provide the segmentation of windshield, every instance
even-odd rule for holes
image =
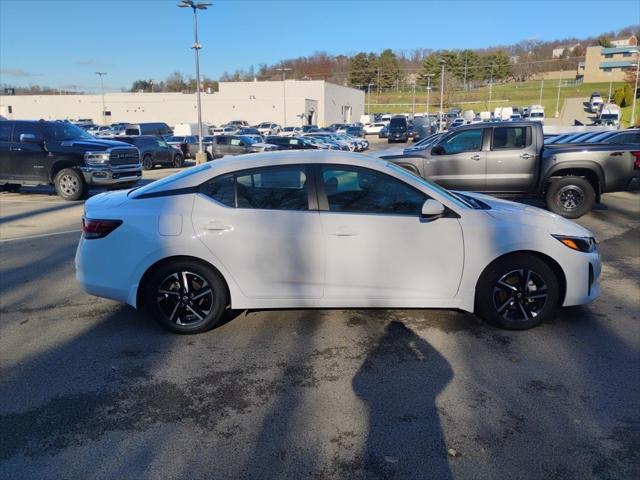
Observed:
[[[185,141],[185,137],[183,136],[172,136],[167,139],[168,142],[183,142]]]
[[[428,180],[427,180],[412,172],[391,162],[387,162],[386,165],[397,173],[399,173],[416,181],[417,181],[430,189],[435,191],[449,201],[460,207],[467,208],[472,207],[472,205],[440,186]]]
[[[618,118],[618,114],[602,114],[600,117],[601,120],[617,120]]]
[[[544,117],[544,113],[534,112],[533,111],[530,115],[531,118],[540,118]]]
[[[44,123],[42,126],[48,136],[53,138],[58,141],[65,141],[79,139],[94,139],[94,137],[82,129],[72,124],[60,122],[54,123]]]

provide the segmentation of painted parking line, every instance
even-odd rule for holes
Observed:
[[[18,241],[23,240],[29,240],[48,237],[52,236],[63,235],[73,233],[81,233],[81,230],[71,230],[59,232],[55,232],[42,234],[33,235],[20,237],[5,239],[0,239],[0,243],[6,243]]]

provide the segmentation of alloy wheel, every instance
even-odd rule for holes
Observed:
[[[69,174],[66,174],[61,177],[59,182],[60,190],[67,196],[71,196],[75,194],[79,191],[80,187],[80,183],[77,177]]]
[[[547,303],[548,293],[547,286],[542,277],[534,271],[529,269],[517,269],[509,272],[501,276],[494,287],[493,294],[493,304],[496,312],[506,320],[513,321],[528,321],[537,317],[542,311]]]
[[[564,208],[568,210],[572,210],[576,209],[580,207],[584,201],[585,196],[583,190],[577,186],[573,185],[568,185],[558,190],[558,196],[559,202],[562,206]]]
[[[201,275],[188,271],[181,271],[170,274],[161,282],[157,291],[156,300],[161,313],[171,322],[180,325],[187,325],[192,326],[204,321],[214,307],[214,292],[210,284]]]

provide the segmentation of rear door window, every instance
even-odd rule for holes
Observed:
[[[493,135],[492,150],[515,149],[521,149],[526,147],[531,144],[531,135],[529,133],[531,127],[498,127],[493,129]]]
[[[13,132],[13,142],[20,142],[20,136],[23,134],[29,134],[34,135],[36,139],[40,140],[42,139],[42,135],[39,129],[33,125],[28,123],[16,123]]]

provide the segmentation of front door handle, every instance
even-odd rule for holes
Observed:
[[[475,161],[481,160],[481,155],[476,154],[471,157],[472,160],[477,160]]]
[[[525,153],[525,154],[520,155],[520,159],[521,158],[526,160],[532,158],[533,156],[529,154]]]
[[[346,228],[339,228],[335,231],[328,234],[334,236],[341,238],[351,237],[356,236],[360,233],[357,232]]]
[[[211,221],[202,227],[206,230],[211,231],[221,232],[233,230],[233,227],[229,225],[225,225],[217,222],[215,221]]]

